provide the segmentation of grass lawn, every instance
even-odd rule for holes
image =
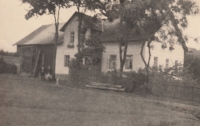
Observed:
[[[43,82],[37,79],[31,78],[26,78],[15,75],[2,74],[0,77],[0,126],[200,126],[200,120],[198,119],[200,112],[200,107],[173,102],[169,102],[147,98],[132,94],[120,93],[119,92],[103,91],[88,89],[80,89],[63,86],[57,86],[52,83]]]

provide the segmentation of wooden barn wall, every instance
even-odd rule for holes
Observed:
[[[27,45],[19,46],[18,44],[17,49],[17,51],[20,55],[21,59],[22,57],[21,71],[28,73],[33,74],[33,71],[36,63],[38,51],[41,50],[41,51],[38,63],[36,72],[36,76],[40,75],[38,74],[42,65],[42,61],[43,57],[42,55],[44,55],[44,65],[46,69],[49,65],[50,66],[52,67],[53,55],[53,51],[54,45]]]
[[[42,58],[44,54],[44,64],[43,64],[46,69],[47,69],[48,66],[51,66],[52,68],[53,62],[53,53],[54,45],[42,45],[37,47],[42,50],[41,51],[41,52],[38,65],[36,75],[37,76],[40,71],[42,64],[42,62],[43,58]]]
[[[20,56],[22,59],[21,68],[21,72],[32,73],[34,65],[36,54],[36,47],[34,46],[17,46],[17,51],[20,55]]]

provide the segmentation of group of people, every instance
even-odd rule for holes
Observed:
[[[43,81],[48,80],[46,81],[51,81],[52,79],[52,70],[50,66],[47,67],[47,69],[45,69],[44,65],[42,65],[40,73],[41,77],[42,82]]]

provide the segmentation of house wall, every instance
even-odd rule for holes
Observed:
[[[105,48],[106,46],[105,52],[103,52],[102,57],[102,65],[101,70],[102,72],[106,72],[110,71],[109,66],[109,56],[111,55],[115,55],[117,56],[116,63],[116,69],[120,69],[120,65],[119,48],[119,44],[117,43],[104,43]],[[144,68],[144,64],[140,55],[141,45],[142,47],[141,43],[137,42],[136,42],[129,43],[127,51],[127,55],[133,55],[133,57],[132,70],[137,71],[140,68]],[[130,70],[128,70],[124,68],[124,71],[132,71]],[[144,54],[146,53],[144,52],[143,52]]]
[[[69,73],[69,67],[65,67],[64,65],[65,55],[70,55],[70,59],[75,58],[75,56],[74,56],[78,51],[77,47],[78,43],[78,18],[76,15],[69,23],[65,28],[64,33],[64,42],[62,44],[58,45],[57,49],[56,62],[56,74],[57,78],[62,78],[63,75],[68,75]],[[75,36],[74,39],[74,48],[69,48],[67,47],[70,42],[70,32],[72,32],[72,30],[75,34],[73,35]],[[86,34],[86,39],[90,34],[90,30],[88,30]]]
[[[56,62],[56,72],[57,78],[58,78],[63,75],[68,75],[69,73],[69,67],[65,67],[64,65],[65,61],[65,55],[69,55],[71,59],[76,57],[74,56],[77,52],[78,38],[78,18],[76,15],[68,24],[65,28],[64,33],[64,41],[62,44],[58,45],[57,51]],[[154,62],[154,57],[158,57],[158,65],[162,65],[164,67],[166,64],[166,58],[170,59],[169,60],[169,66],[175,65],[174,64],[176,59],[177,60],[179,61],[179,63],[183,63],[184,58],[184,54],[182,49],[179,45],[175,45],[174,47],[175,49],[171,51],[169,49],[169,45],[166,49],[161,48],[162,44],[160,43],[154,43],[154,49],[151,50],[151,59],[150,66],[153,66]],[[101,64],[101,71],[104,72],[108,72],[109,70],[109,56],[113,54],[117,56],[116,69],[119,69],[120,67],[119,51],[119,47],[118,43],[114,42],[116,43],[103,43],[106,49],[105,50],[102,55]],[[130,42],[128,47],[127,54],[128,55],[133,55],[133,57],[132,70],[136,71],[140,68],[144,68],[145,66],[140,55],[142,44],[141,42]],[[70,42],[70,33],[72,30],[75,34],[74,43],[74,48],[68,48],[67,46]],[[146,60],[147,61],[148,59],[148,49],[146,44],[143,53]],[[86,34],[86,38],[90,35],[91,31],[89,29]],[[123,71],[131,71],[129,70],[123,69],[125,70]]]
[[[163,69],[166,68],[166,59],[169,59],[169,67],[171,67],[175,65],[175,62],[177,59],[179,64],[183,64],[184,62],[184,50],[183,50],[181,45],[177,44],[174,45],[174,50],[169,50],[170,45],[168,44],[167,43],[167,48],[162,48],[162,43],[154,42],[152,43],[153,47],[151,50],[151,55],[150,66],[153,66],[154,64],[154,57],[158,57],[158,65],[162,67]],[[145,57],[147,62],[148,58],[148,50],[147,46],[145,46],[146,53]]]
[[[162,47],[162,43],[154,42],[153,43],[154,46],[152,50],[151,48],[151,53],[150,66],[152,67],[154,64],[154,57],[158,57],[158,65],[162,66],[162,68],[165,68],[166,64],[166,59],[169,59],[169,67],[172,67],[174,64],[175,66],[175,60],[178,60],[178,63],[183,64],[184,58],[184,52],[181,46],[176,44],[175,46],[174,44],[174,50],[169,50],[170,45],[167,45],[167,48],[163,49]],[[102,55],[102,64],[101,71],[103,72],[107,72],[110,70],[109,67],[109,56],[112,55],[117,55],[116,69],[119,70],[120,68],[119,48],[119,44],[117,43],[104,43],[104,45],[106,48]],[[144,68],[145,66],[141,57],[140,53],[142,45],[142,43],[137,42],[136,42],[129,43],[127,53],[127,55],[133,55],[132,71],[137,71],[140,68]],[[147,63],[149,54],[148,53],[148,48],[146,43],[143,53],[144,57]],[[124,71],[130,71],[132,70],[126,70],[124,67]]]

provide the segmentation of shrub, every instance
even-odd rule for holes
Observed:
[[[14,64],[7,64],[2,57],[1,59],[0,57],[0,73],[11,73],[16,74],[17,72],[17,66]]]
[[[69,74],[69,82],[75,86],[82,87],[89,83],[89,78],[88,80],[89,75],[88,72],[86,72],[82,70],[70,69]]]
[[[147,77],[146,73],[144,69],[140,69],[136,72],[134,71],[123,74],[126,76],[124,78],[125,82],[126,83],[122,84],[126,89],[127,92],[133,92],[137,90],[137,89],[141,89],[145,88],[145,84],[147,81]]]
[[[73,84],[74,86],[83,87],[87,84],[90,84],[90,82],[94,82],[106,83],[116,85],[122,85],[126,90],[126,92],[132,92],[139,88],[139,87],[143,86],[146,81],[146,74],[141,70],[140,70],[137,72],[130,72],[124,73],[123,77],[120,76],[119,71],[110,71],[105,74],[99,71],[87,70],[70,69],[69,76],[69,82]]]
[[[99,71],[84,69],[82,67],[78,69],[77,66],[77,61],[74,59],[73,58],[70,62],[69,81],[70,84],[71,82],[74,86],[83,87],[91,82],[96,81],[94,82],[106,83],[116,85],[121,85],[125,88],[127,92],[132,92],[136,89],[144,85],[147,80],[147,77],[145,71],[146,70],[140,69],[136,72],[129,72],[123,73],[123,76],[120,76],[120,72],[116,70],[110,71],[106,73],[103,73]]]
[[[0,60],[0,73],[5,73],[5,72],[6,68],[5,70],[6,64],[4,61],[3,57],[1,57]]]
[[[160,71],[158,72],[156,71],[152,71],[150,75],[150,83],[155,84],[153,83],[162,84],[171,84],[175,85],[190,86],[199,86],[198,84],[198,80],[193,78],[193,75],[186,69],[188,68],[181,68],[183,69],[176,73],[168,73],[164,71]]]
[[[192,55],[186,55],[185,60],[185,69],[186,67],[188,74],[189,72],[191,76],[192,75],[193,78],[198,80],[200,83],[200,58],[198,57],[196,57]]]
[[[17,72],[17,66],[14,64],[7,64],[6,67],[6,73],[11,73],[16,74]]]

